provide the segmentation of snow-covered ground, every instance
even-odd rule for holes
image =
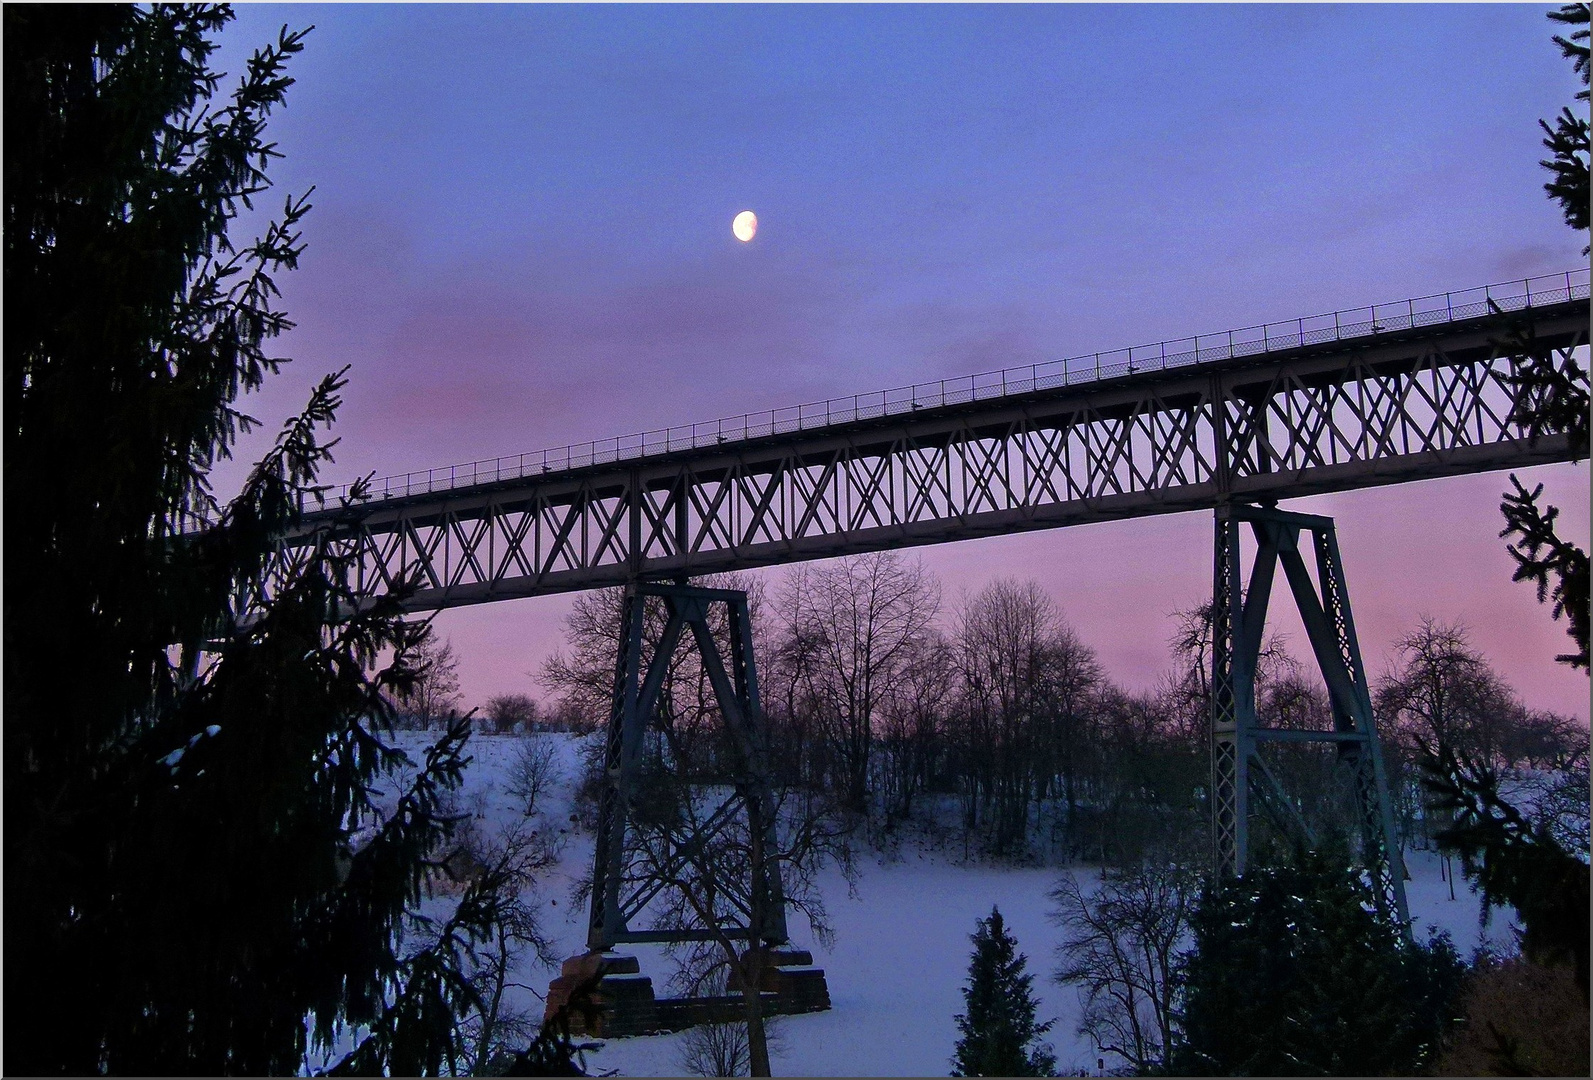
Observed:
[[[772,1057],[776,1075],[947,1075],[975,923],[998,905],[1034,973],[1041,1018],[1057,1019],[1050,1036],[1062,1071],[1096,1070],[1097,1051],[1075,1031],[1079,1011],[1075,990],[1049,981],[1060,933],[1048,920],[1048,893],[1062,870],[959,865],[949,855],[908,850],[894,859],[863,857],[855,894],[837,872],[825,875],[822,887],[835,937],[831,948],[819,947],[800,918],[791,926],[794,944],[812,949],[816,963],[825,969],[833,1005],[829,1012],[781,1018]],[[584,951],[586,909],[571,903],[571,888],[590,869],[591,835],[569,823],[566,807],[579,768],[577,740],[565,735],[537,735],[556,743],[564,776],[547,808],[556,827],[568,829],[558,870],[539,886],[544,928],[554,936],[564,957]],[[1435,853],[1410,852],[1407,896],[1422,937],[1431,926],[1449,931],[1463,958],[1485,937],[1496,947],[1507,948],[1511,940],[1508,917],[1498,912],[1485,932],[1478,925],[1479,900],[1461,879],[1452,899]],[[462,803],[481,799],[490,825],[518,813],[505,789],[520,737],[479,735],[472,738]],[[609,1040],[587,1060],[590,1069],[634,1076],[680,1074],[678,1035]],[[663,997],[670,968],[660,950],[643,946],[633,950]],[[524,982],[543,987],[556,970],[524,970]],[[426,736],[403,732],[400,743],[416,758]]]

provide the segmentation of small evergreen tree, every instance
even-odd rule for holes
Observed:
[[[1015,938],[1008,932],[998,908],[993,906],[990,918],[978,920],[976,932],[971,937],[974,948],[964,995],[966,1012],[955,1017],[960,1034],[953,1060],[953,1076],[1049,1076],[1055,1073],[1056,1059],[1049,1044],[1037,1042],[1055,1021],[1036,1022],[1037,1003],[1032,988],[1033,975],[1025,972],[1026,956],[1017,952]]]
[[[1307,852],[1293,865],[1260,868],[1204,890],[1192,920],[1195,947],[1185,958],[1183,1024],[1168,1063],[1171,1073],[1185,1075],[1410,1075],[1430,1067],[1453,1017],[1464,967],[1444,934],[1424,946],[1406,943],[1399,929],[1375,912],[1373,893],[1358,875],[1326,856]]]

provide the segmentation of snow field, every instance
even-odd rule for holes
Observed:
[[[862,852],[855,894],[833,869],[822,876],[823,896],[835,936],[831,948],[821,948],[800,916],[792,919],[793,944],[812,950],[817,965],[825,969],[833,1005],[829,1012],[776,1019],[772,1061],[776,1075],[946,1075],[957,1033],[953,1017],[960,1011],[975,922],[997,904],[1028,960],[1042,1019],[1056,1018],[1048,1039],[1055,1048],[1061,1071],[1096,1070],[1097,1051],[1075,1031],[1080,1011],[1075,990],[1050,981],[1061,932],[1048,921],[1049,892],[1060,874],[1071,872],[1095,880],[1093,868],[1037,869],[955,864],[948,855],[905,849],[894,861]],[[543,818],[564,844],[557,870],[540,881],[536,891],[545,930],[557,941],[560,957],[585,951],[586,908],[572,902],[571,891],[590,871],[593,837],[569,821],[582,739],[561,733],[528,736],[473,735],[460,800],[461,809],[481,809],[488,833],[521,813],[507,792],[509,770],[522,738],[554,740],[563,776],[548,798]],[[1433,926],[1448,931],[1464,959],[1482,939],[1507,952],[1512,948],[1509,912],[1496,912],[1486,931],[1478,926],[1479,899],[1461,878],[1451,901],[1437,853],[1414,851],[1405,854],[1412,878],[1405,886],[1420,938]],[[669,1035],[609,1040],[587,1059],[589,1070],[629,1076],[680,1075],[678,1055],[682,1032]],[[670,964],[659,947],[643,946],[633,949],[659,996],[669,996]],[[557,972],[526,959],[520,980],[541,989]],[[398,743],[416,758],[428,740],[426,733],[402,732]]]

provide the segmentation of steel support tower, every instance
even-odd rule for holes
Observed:
[[[697,588],[678,584],[634,583],[625,590],[620,646],[616,666],[591,890],[588,949],[601,953],[623,943],[669,943],[727,938],[747,940],[748,947],[784,945],[787,941],[784,894],[777,856],[776,808],[771,791],[763,715],[759,695],[746,593],[740,591]],[[632,869],[630,835],[644,811],[637,804],[643,747],[673,656],[688,630],[699,651],[734,751],[732,793],[699,822],[646,822],[669,837],[665,866]],[[706,846],[739,820],[745,819],[751,881],[715,880],[715,886],[741,919],[714,927],[660,926],[634,930],[629,923],[679,876],[714,872],[699,864]],[[669,614],[663,632],[644,669],[644,617],[647,597],[661,598]],[[725,658],[709,624],[710,607],[722,603],[727,613],[729,656]]]
[[[1250,806],[1256,802],[1283,834],[1314,842],[1312,830],[1257,751],[1266,742],[1331,743],[1336,747],[1338,770],[1353,792],[1363,862],[1372,875],[1379,909],[1409,933],[1403,866],[1395,830],[1385,770],[1332,518],[1237,503],[1218,507],[1215,516],[1211,713],[1214,864],[1219,875],[1243,875],[1248,863]],[[1268,727],[1257,722],[1256,673],[1275,570],[1281,564],[1327,688],[1333,719],[1333,730]],[[1240,530],[1248,523],[1257,547],[1247,586],[1243,573]],[[1300,542],[1307,538],[1316,559],[1315,581],[1307,566]]]

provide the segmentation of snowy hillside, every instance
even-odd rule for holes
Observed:
[[[908,851],[892,862],[866,855],[854,895],[837,872],[826,875],[823,894],[835,933],[832,949],[819,947],[800,918],[792,926],[794,944],[812,949],[816,963],[826,970],[833,1007],[830,1012],[780,1018],[772,1057],[776,1075],[946,1075],[956,1036],[953,1016],[960,1011],[974,923],[998,904],[1035,974],[1042,1017],[1058,1020],[1050,1035],[1062,1071],[1096,1070],[1096,1050],[1074,1031],[1079,1011],[1074,989],[1050,982],[1059,931],[1049,923],[1047,893],[1062,871],[957,865],[945,855]],[[557,941],[561,957],[584,951],[586,909],[570,900],[575,884],[590,871],[592,836],[568,819],[582,740],[561,733],[529,736],[555,745],[561,775],[545,810],[564,843],[557,873],[545,878],[538,889],[544,927]],[[1411,910],[1422,933],[1432,924],[1449,931],[1463,957],[1479,943],[1478,900],[1460,881],[1452,901],[1435,855],[1415,851],[1406,856],[1413,879],[1407,885]],[[461,806],[482,811],[486,829],[499,828],[520,813],[508,791],[510,767],[525,736],[473,736]],[[679,1075],[678,1035],[610,1040],[587,1061],[591,1069],[629,1075]],[[661,996],[667,996],[668,961],[655,946],[633,948]],[[1507,919],[1497,914],[1485,935],[1498,947],[1511,941]],[[519,974],[523,982],[542,989],[556,972],[529,965]],[[423,733],[403,733],[399,743],[415,757],[427,739]]]

